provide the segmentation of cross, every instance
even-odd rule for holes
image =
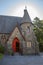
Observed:
[[[27,6],[25,6],[25,9],[27,9]]]

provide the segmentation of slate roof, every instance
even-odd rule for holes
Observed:
[[[24,16],[22,17],[8,16],[0,15],[0,33],[11,33],[14,29],[17,23],[17,21],[19,25],[24,22],[31,22],[30,16],[28,14],[27,10],[24,10]]]
[[[24,15],[22,20],[22,24],[24,22],[31,22],[31,19],[26,9],[24,11]]]
[[[7,16],[0,16],[0,33],[8,33],[12,32],[12,31],[14,28],[17,22],[19,23],[20,22],[22,18],[20,17]]]

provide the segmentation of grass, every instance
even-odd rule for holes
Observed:
[[[0,53],[0,59],[4,58],[3,57],[3,54]]]

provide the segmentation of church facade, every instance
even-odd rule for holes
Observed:
[[[21,53],[25,55],[34,54],[39,54],[39,46],[35,35],[33,31],[33,26],[29,15],[27,11],[27,9],[25,9],[24,12],[24,16],[22,17],[8,16],[6,16],[0,15],[0,44],[1,44],[5,47],[7,48],[5,49],[10,50],[12,50],[15,54],[16,52]],[[7,45],[8,46],[6,46],[6,45]]]

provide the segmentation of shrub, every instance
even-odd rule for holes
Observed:
[[[5,50],[5,49],[1,44],[0,47],[0,53],[2,53],[3,54]]]
[[[0,54],[0,59],[4,58],[3,57],[3,54],[1,52]]]
[[[9,49],[8,54],[13,56],[14,54],[14,53],[11,49],[10,51]]]

